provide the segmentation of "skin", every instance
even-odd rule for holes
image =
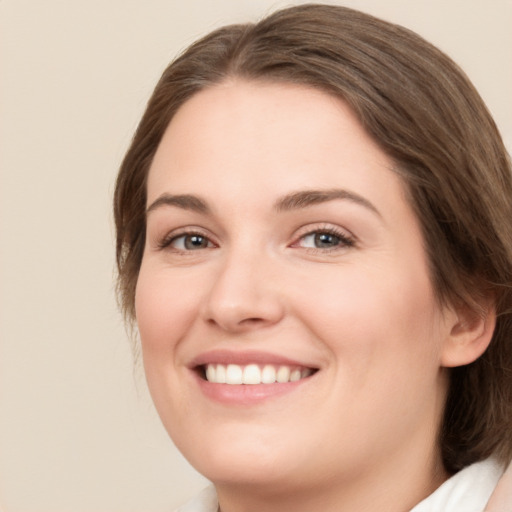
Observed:
[[[438,305],[429,277],[421,231],[391,161],[367,135],[349,108],[341,101],[314,89],[286,84],[265,84],[231,80],[198,93],[182,106],[169,125],[152,163],[148,181],[147,240],[136,291],[136,310],[148,385],[161,418],[172,439],[194,467],[215,483],[222,512],[290,510],[364,511],[407,512],[448,478],[442,466],[436,440],[446,394],[448,366],[470,362],[486,348],[486,330],[478,321],[462,322],[460,313]],[[262,351],[273,356],[290,357],[319,371],[291,391],[253,404],[222,403],[205,396],[190,365],[199,356],[211,350],[226,350],[231,353]],[[302,190],[348,190],[348,197],[276,208],[281,199]],[[198,196],[208,209],[161,200],[166,194]],[[327,230],[337,232],[329,247],[318,246],[313,235]],[[200,234],[206,245],[194,248],[182,230]]]

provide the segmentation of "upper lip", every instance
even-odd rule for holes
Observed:
[[[317,369],[317,367],[308,363],[268,352],[258,351],[243,351],[223,350],[219,349],[205,352],[198,355],[189,364],[189,368],[195,368],[209,364],[230,364],[245,365],[252,364],[302,367],[306,368]]]

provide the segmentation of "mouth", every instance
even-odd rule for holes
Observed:
[[[320,371],[319,367],[309,365],[302,361],[289,359],[285,356],[266,352],[222,350],[214,350],[201,354],[191,361],[189,367],[202,394],[207,398],[228,407],[247,407],[265,403],[270,400],[291,394],[313,380],[315,375]]]
[[[228,364],[212,363],[196,366],[196,371],[201,378],[206,381],[213,384],[244,385],[264,385],[281,384],[300,381],[308,378],[318,371],[316,368],[312,368],[294,365],[285,365],[263,364],[251,363],[242,365],[230,363]]]

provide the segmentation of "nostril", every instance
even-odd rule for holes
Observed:
[[[246,318],[248,319],[244,319],[239,322],[241,324],[249,325],[256,324],[264,322],[265,321],[261,318]]]
[[[243,318],[239,319],[233,318],[229,318],[213,317],[207,319],[207,323],[212,326],[219,327],[223,329],[230,330],[244,330],[248,328],[257,327],[265,325],[268,321],[263,318],[255,317]]]

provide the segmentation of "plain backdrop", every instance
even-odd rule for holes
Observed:
[[[1,140],[0,227],[0,507],[5,512],[168,512],[206,485],[175,450],[159,422],[141,378],[137,378],[128,341],[114,296],[114,258],[111,198],[117,168],[156,80],[172,57],[198,37],[223,24],[254,20],[275,9],[295,3],[269,0],[0,0],[0,118]],[[512,1],[506,0],[348,0],[340,2],[412,28],[447,52],[466,70],[486,101],[510,147],[512,131]]]

